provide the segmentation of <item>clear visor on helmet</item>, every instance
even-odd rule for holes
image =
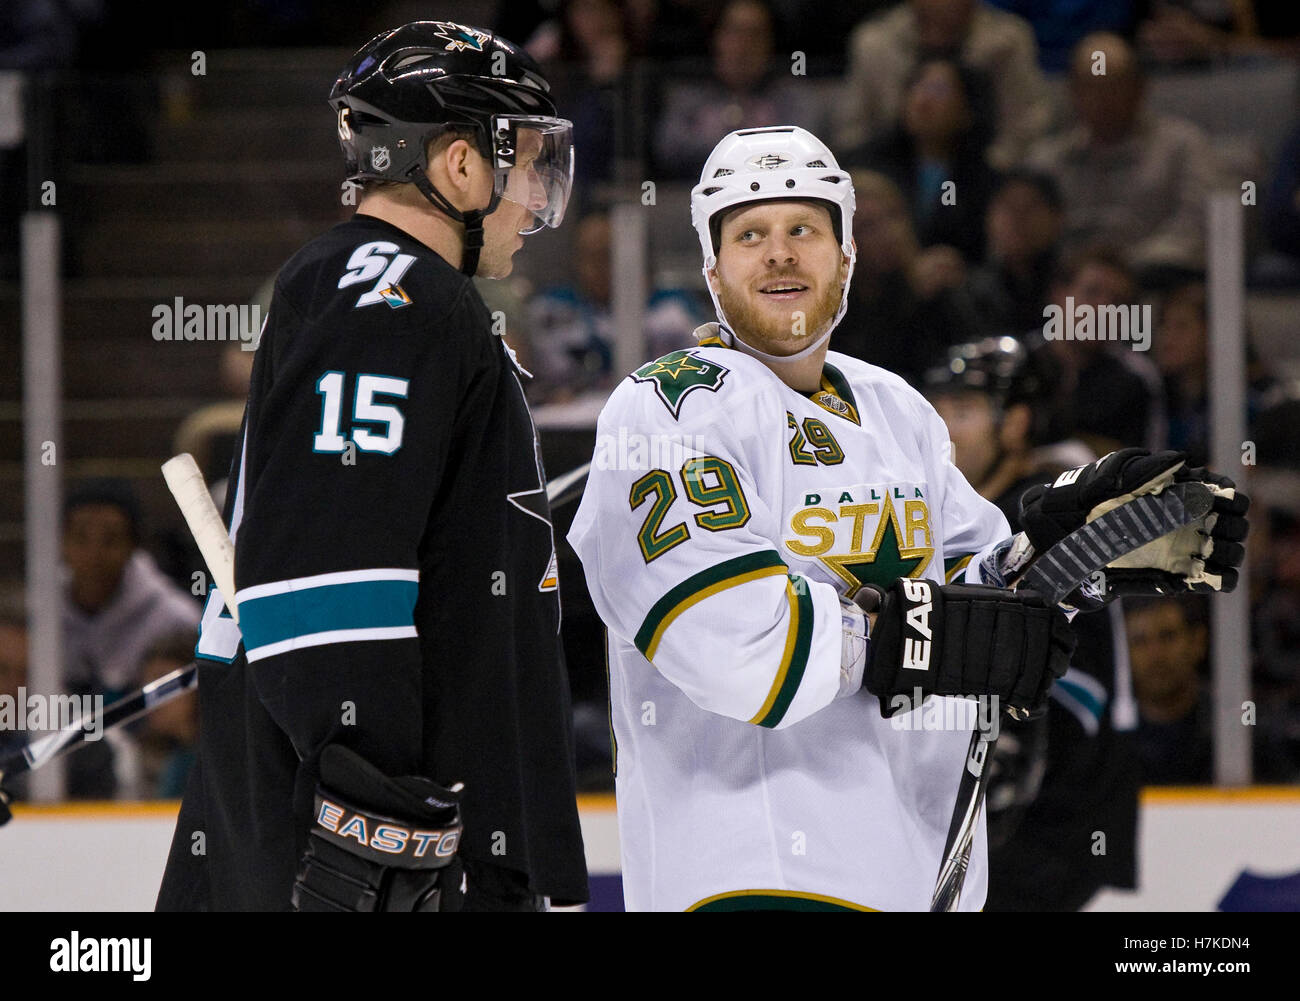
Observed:
[[[493,135],[496,192],[500,197],[524,207],[532,213],[532,219],[519,230],[521,234],[535,233],[546,226],[559,227],[572,189],[574,163],[571,121],[548,117],[498,116],[493,119]]]

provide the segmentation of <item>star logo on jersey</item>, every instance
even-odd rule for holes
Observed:
[[[444,51],[483,51],[483,46],[489,39],[489,35],[455,23],[439,21],[435,23],[440,29],[435,36],[448,42]]]
[[[748,161],[748,165],[753,169],[777,169],[789,162],[789,159],[778,154],[772,153],[757,156],[752,158]]]
[[[787,550],[799,557],[814,559],[830,572],[847,597],[852,597],[867,583],[886,587],[899,577],[921,577],[934,556],[928,506],[921,486],[906,484],[856,486],[804,495],[804,504],[790,518],[789,525],[794,537],[783,540]]]
[[[553,531],[545,487],[538,487],[507,494],[507,501],[517,509],[545,524],[549,531]],[[557,557],[553,547],[548,565],[538,586],[539,591],[554,591],[558,585]]]
[[[715,392],[720,388],[729,369],[721,365],[693,353],[689,350],[679,350],[670,353],[637,369],[631,376],[635,381],[653,385],[657,396],[677,420],[684,398],[694,390],[703,389]]]
[[[509,504],[518,510],[544,524],[551,542],[551,551],[547,565],[538,584],[538,592],[556,591],[558,587],[558,566],[557,553],[554,542],[554,533],[545,483],[545,477],[540,448],[540,442],[534,425],[532,429],[536,479],[537,486],[506,493],[506,498]],[[519,390],[520,398],[524,399],[524,392],[518,376],[514,374],[514,381]],[[529,418],[531,425],[531,412]]]
[[[886,588],[898,577],[918,577],[928,564],[930,557],[929,551],[910,549],[906,552],[917,555],[906,555],[900,550],[898,534],[895,529],[895,518],[884,518],[884,530],[875,549],[861,554],[830,555],[819,558],[847,587],[846,596],[852,597],[868,582]]]

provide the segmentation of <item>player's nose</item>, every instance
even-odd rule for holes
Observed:
[[[782,265],[794,262],[797,258],[796,252],[793,243],[781,235],[774,235],[768,243],[766,258],[768,263],[772,265]]]
[[[545,208],[548,202],[546,190],[539,174],[534,170],[530,169],[528,173],[527,186],[527,201],[526,206],[530,211],[539,212]]]

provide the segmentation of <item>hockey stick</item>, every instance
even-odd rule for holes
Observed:
[[[127,723],[194,688],[197,680],[197,664],[192,663],[160,678],[104,708],[99,716],[73,722],[59,732],[48,734],[0,758],[0,780],[26,773],[89,741],[88,732],[99,732]],[[163,467],[165,477],[223,596],[233,593],[233,547],[220,516],[207,491],[202,475],[189,454],[185,453],[170,460]],[[547,486],[548,502],[555,507],[560,507],[576,498],[581,492],[590,468],[589,462],[549,482]],[[0,790],[0,827],[9,819],[5,796]]]
[[[234,605],[234,548],[221,515],[211,497],[201,471],[189,453],[182,453],[168,460],[161,468],[165,479],[234,621],[238,626],[238,612]]]
[[[130,722],[168,701],[193,688],[197,677],[194,664],[178,669],[151,682],[138,691],[106,706],[98,715],[92,714],[84,720],[78,718],[60,730],[42,737],[13,752],[0,761],[0,780],[34,770],[73,747],[89,742],[88,733],[104,731]]]
[[[547,491],[549,505],[557,508],[566,504],[581,494],[584,487],[591,468],[592,463],[588,462],[548,482]]]
[[[1026,588],[1045,596],[1050,606],[1060,602],[1090,576],[1125,555],[1209,513],[1214,495],[1200,482],[1171,485],[1158,494],[1143,495],[1104,514],[1076,530],[1036,558],[1014,587]],[[956,911],[969,862],[976,826],[988,780],[988,763],[997,740],[990,732],[978,725],[972,735],[930,907],[931,911]]]

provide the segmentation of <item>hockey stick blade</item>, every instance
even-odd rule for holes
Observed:
[[[1091,575],[1120,558],[1206,515],[1212,507],[1213,495],[1203,483],[1173,484],[1157,494],[1142,495],[1105,513],[1069,535],[1035,559],[1016,585],[1046,596],[1050,604],[1058,604]],[[988,780],[988,765],[996,740],[978,726],[972,736],[930,908],[931,911],[956,911],[970,858],[975,829]]]

